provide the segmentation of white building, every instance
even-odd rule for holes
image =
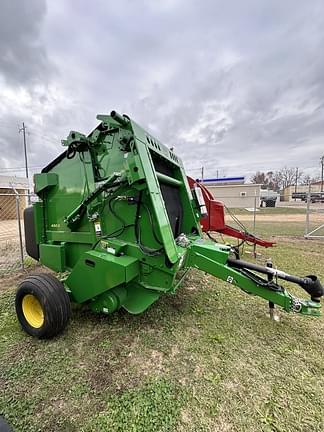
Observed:
[[[260,207],[260,200],[261,184],[244,183],[246,177],[230,177],[226,178],[217,178],[205,179],[201,182],[213,195],[216,199],[222,201],[228,208],[249,208]]]

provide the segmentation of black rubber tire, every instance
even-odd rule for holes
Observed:
[[[70,318],[71,310],[70,299],[61,282],[51,274],[45,274],[41,273],[31,275],[22,281],[17,290],[15,302],[17,317],[23,329],[30,335],[35,337],[48,339],[53,337],[62,332],[66,326]],[[35,296],[39,302],[42,308],[44,316],[44,321],[40,328],[34,327],[28,323],[23,312],[22,303],[24,296],[29,294]]]

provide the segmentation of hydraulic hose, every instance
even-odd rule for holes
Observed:
[[[324,289],[319,280],[317,276],[313,275],[308,275],[304,277],[300,277],[288,274],[284,272],[271,267],[267,267],[252,263],[242,260],[232,258],[228,258],[227,263],[230,267],[241,269],[246,269],[273,276],[278,278],[284,280],[297,284],[301,287],[310,295],[312,300],[319,302],[321,297],[324,295]]]

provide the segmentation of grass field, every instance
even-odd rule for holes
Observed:
[[[324,431],[324,360],[323,356],[324,320],[282,313],[280,323],[270,321],[267,315],[267,304],[209,276],[193,270],[175,295],[165,296],[142,315],[132,316],[123,311],[107,316],[96,315],[81,307],[74,307],[71,323],[63,335],[51,341],[38,341],[27,336],[19,329],[14,312],[14,292],[18,277],[2,279],[0,295],[0,414],[9,420],[17,431],[129,431],[133,432],[170,431],[188,432],[201,431]],[[303,230],[303,222],[288,223],[283,216],[282,222],[258,222],[258,234],[269,235],[274,232],[279,243],[273,250],[262,250],[261,261],[271,256],[278,267],[300,275],[316,273],[324,280],[324,257],[323,242],[306,241],[297,237]]]

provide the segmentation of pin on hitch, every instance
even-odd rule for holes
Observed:
[[[271,320],[279,322],[280,321],[280,317],[278,313],[275,309],[275,304],[271,301],[269,301],[269,315]],[[266,263],[266,266],[270,268],[274,267],[273,266],[272,261],[271,259],[268,259]],[[273,274],[268,274],[268,280],[270,283],[273,279]]]

